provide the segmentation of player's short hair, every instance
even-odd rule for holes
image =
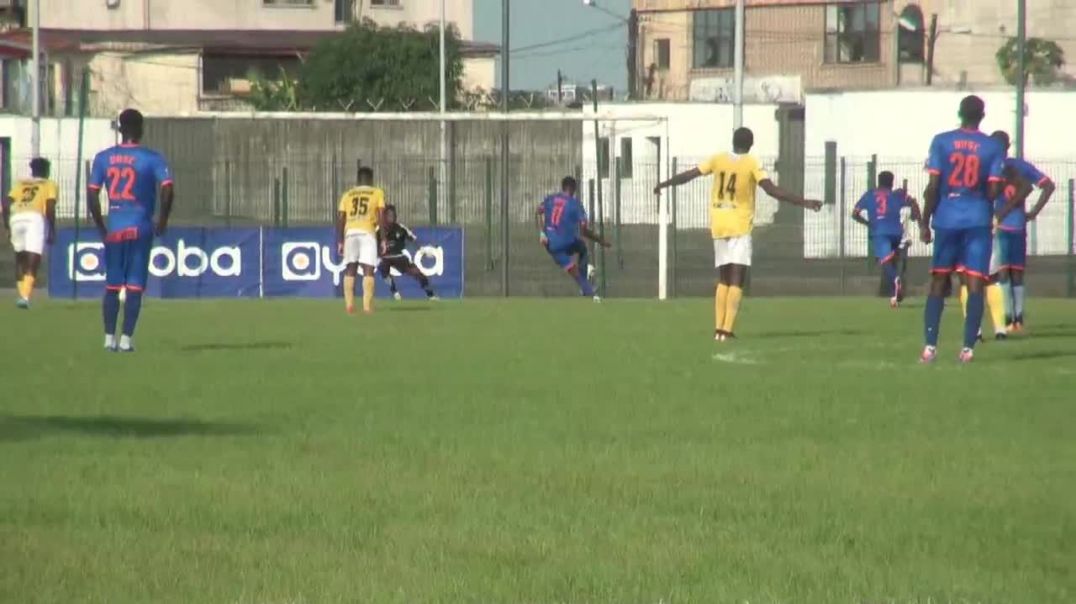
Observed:
[[[358,168],[357,177],[360,182],[372,182],[374,177],[374,173],[371,167],[367,166],[362,166]]]
[[[1007,132],[1000,130],[991,133],[991,138],[997,141],[1005,149],[1009,149],[1011,142],[1010,138]]]
[[[132,139],[140,139],[143,133],[144,127],[144,118],[141,112],[132,108],[128,108],[121,112],[118,119],[118,129],[125,138]]]
[[[963,98],[960,104],[959,112],[959,116],[965,124],[977,125],[982,121],[985,116],[985,102],[978,96],[974,95],[970,95]]]
[[[393,204],[386,204],[384,208],[384,213],[387,214],[391,212],[394,217],[397,216],[397,207]]]
[[[882,188],[893,188],[895,179],[894,173],[888,171],[884,171],[879,173],[877,178],[878,182],[878,186]]]
[[[562,191],[566,191],[570,189],[573,193],[574,192],[578,191],[578,182],[573,176],[567,176],[562,179],[561,183],[561,187]]]
[[[33,177],[48,178],[50,174],[51,164],[48,159],[41,157],[35,157],[30,162],[29,166]]]
[[[754,139],[753,132],[748,128],[742,127],[735,130],[733,134],[733,147],[734,151],[748,151],[753,147]]]

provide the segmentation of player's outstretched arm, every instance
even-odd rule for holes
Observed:
[[[539,234],[539,241],[544,247],[548,242],[548,238],[544,230],[544,219],[545,209],[544,204],[539,204],[536,210],[535,217],[535,225]]]
[[[586,238],[600,245],[605,248],[611,247],[611,244],[607,241],[599,234],[592,230],[586,225],[582,225],[580,228],[580,233]]]
[[[161,208],[156,229],[156,236],[163,236],[167,230],[168,223],[172,211],[174,200],[174,184],[170,182],[163,185],[160,192]]]
[[[816,211],[820,211],[823,205],[821,201],[817,200],[809,200],[792,193],[781,188],[767,178],[762,180],[758,183],[760,188],[769,196],[781,202],[788,203]]]
[[[654,194],[659,194],[662,189],[679,186],[688,183],[702,175],[701,171],[696,167],[675,175],[669,179],[658,184],[653,190]]]
[[[1027,214],[1027,219],[1032,221],[1036,220],[1038,215],[1050,200],[1056,190],[1056,186],[1052,179],[1046,177],[1039,183],[1040,193],[1039,198],[1034,206]]]
[[[916,199],[912,197],[908,196],[906,199],[906,205],[910,208],[911,212],[911,219],[917,222],[921,221],[922,214],[921,209]]]

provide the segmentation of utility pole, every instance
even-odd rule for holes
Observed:
[[[1017,0],[1018,35],[1018,65],[1016,99],[1015,154],[1017,158],[1023,158],[1025,149],[1025,102],[1027,79],[1026,39],[1027,35],[1026,26],[1026,0]]]
[[[634,8],[629,13],[628,24],[628,48],[627,61],[628,75],[627,79],[628,93],[628,98],[633,100],[638,98],[638,49],[639,27],[638,12]]]
[[[40,157],[41,136],[40,131],[41,109],[41,69],[40,58],[41,54],[40,43],[40,0],[31,0],[29,7],[32,32],[31,85],[32,86],[31,97],[32,108],[31,112],[32,120],[31,143],[32,157]]]
[[[510,275],[509,264],[509,145],[509,123],[506,119],[502,124],[501,157],[501,197],[502,273],[502,294],[505,298],[510,295],[509,280]],[[501,95],[501,109],[506,115],[509,111],[510,79],[510,0],[502,0]]]
[[[446,42],[445,37],[446,31],[445,0],[440,0],[439,37],[439,111],[441,115],[440,126],[440,148],[439,169],[438,204],[447,205],[448,175],[448,167],[447,163],[448,157],[447,125],[445,120],[446,104]]]
[[[735,10],[734,86],[734,124],[737,129],[743,126],[743,104],[744,82],[745,7],[744,0],[737,0]]]

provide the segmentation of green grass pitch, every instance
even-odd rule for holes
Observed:
[[[711,301],[531,300],[382,304],[374,317],[347,317],[335,301],[151,302],[145,307],[134,356],[103,353],[97,304],[43,301],[28,313],[0,307],[3,394],[0,404],[0,602],[40,602],[281,604],[345,602],[890,603],[1062,603],[1076,599],[1076,303],[1033,299],[1028,338],[983,345],[973,366],[957,366],[960,313],[949,304],[938,365],[918,367],[922,310],[917,305],[894,313],[879,299],[747,299],[740,317],[739,342],[711,342]]]

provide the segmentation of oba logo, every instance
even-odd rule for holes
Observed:
[[[410,251],[406,250],[403,253],[420,269],[422,273],[428,277],[442,276],[444,273],[444,260],[445,256],[443,247],[437,246],[424,246],[412,255]],[[403,276],[394,268],[390,270],[390,274],[395,277]]]
[[[152,276],[163,278],[175,274],[181,277],[200,277],[208,273],[223,277],[239,277],[242,273],[242,257],[240,248],[231,246],[219,247],[209,253],[196,246],[188,246],[183,239],[179,239],[175,251],[163,246],[156,246],[151,250],[149,271]]]
[[[323,270],[328,271],[332,276],[334,286],[340,284],[342,272],[345,266],[342,260],[338,263],[333,261],[333,251],[330,247],[322,245],[318,242],[286,242],[281,244],[281,276],[284,281],[317,281],[322,278]]]
[[[196,246],[187,245],[184,239],[179,239],[174,250],[164,246],[156,246],[152,248],[149,260],[149,272],[153,277],[163,278],[174,276],[185,278],[197,278],[209,273],[222,277],[239,277],[242,273],[242,254],[240,248],[231,246],[220,247],[208,252]],[[68,245],[68,276],[73,280],[81,282],[99,282],[105,280],[104,244],[96,242],[85,242]]]

